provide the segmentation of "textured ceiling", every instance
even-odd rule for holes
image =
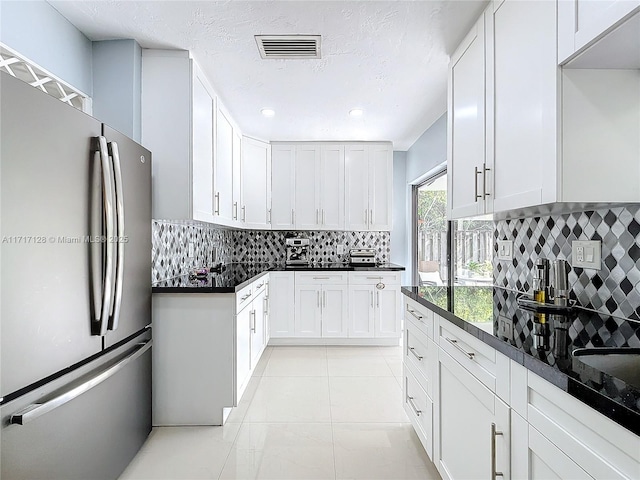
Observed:
[[[396,150],[406,150],[446,109],[446,84],[448,57],[487,3],[481,0],[459,1],[226,1],[51,1],[52,5],[91,40],[135,38],[143,48],[172,48],[189,50],[244,133],[264,140],[392,140]],[[261,60],[254,38],[254,34],[288,34],[293,33],[322,34],[322,59]],[[348,111],[355,107],[364,108],[364,115],[359,118],[349,118]],[[276,117],[264,118],[259,112],[264,107],[275,109]]]

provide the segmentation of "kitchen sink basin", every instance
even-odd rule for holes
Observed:
[[[587,374],[592,380],[597,381],[597,371],[604,373],[619,379],[630,385],[640,388],[640,348],[622,347],[617,348],[603,347],[595,347],[591,348],[578,348],[572,352],[574,369]]]

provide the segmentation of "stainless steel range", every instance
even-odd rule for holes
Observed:
[[[286,265],[309,265],[310,261],[309,250],[310,240],[307,238],[286,238]]]

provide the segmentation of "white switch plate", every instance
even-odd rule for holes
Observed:
[[[338,255],[340,255],[344,254],[344,245],[337,245],[337,250],[336,250]]]
[[[189,242],[188,245],[188,257],[192,258],[193,256],[194,258],[194,244],[191,242]]]
[[[498,240],[497,243],[498,249],[497,256],[498,260],[504,260],[508,261],[513,259],[513,240]]]
[[[571,265],[574,267],[578,267],[599,270],[601,269],[601,241],[572,241],[572,258]]]

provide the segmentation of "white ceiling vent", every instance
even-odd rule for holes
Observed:
[[[275,59],[298,58],[302,59],[309,58],[321,59],[320,49],[321,35],[254,35],[262,58],[267,59]]]

